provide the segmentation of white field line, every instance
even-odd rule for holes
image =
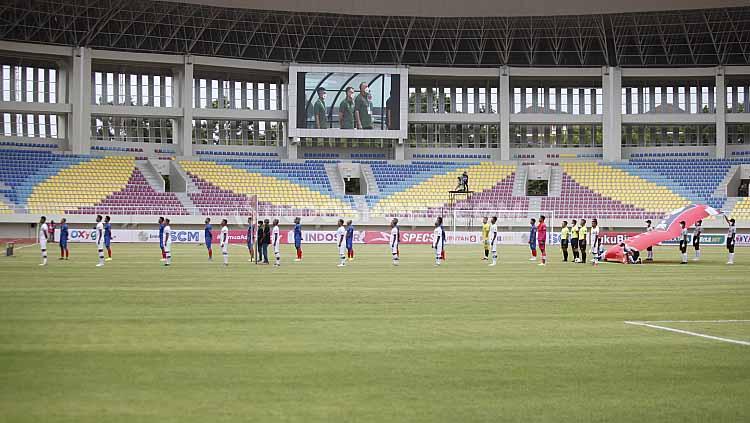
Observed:
[[[642,323],[750,323],[750,320],[660,320],[658,321],[645,321]]]
[[[656,325],[649,323],[645,322],[633,321],[626,321],[623,323],[627,324],[639,326],[643,326],[666,331],[677,333],[709,339],[724,342],[747,346],[750,346],[750,342],[720,337],[684,330],[672,328],[664,326]],[[726,321],[712,321],[716,323],[721,322],[728,322]]]

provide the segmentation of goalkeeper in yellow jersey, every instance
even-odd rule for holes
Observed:
[[[484,216],[482,227],[482,240],[484,248],[484,256],[481,260],[488,260],[490,249],[490,242],[489,237],[491,225],[488,222],[488,218]]]

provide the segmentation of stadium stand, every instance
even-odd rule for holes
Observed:
[[[513,175],[516,167],[512,165],[500,165],[488,162],[484,162],[468,166],[446,165],[446,172],[437,172],[441,165],[437,162],[416,162],[412,165],[419,169],[427,169],[422,172],[413,172],[409,170],[409,165],[401,166],[399,170],[403,171],[405,175],[413,175],[424,180],[408,185],[399,180],[399,176],[393,176],[385,190],[381,186],[381,192],[387,193],[373,207],[373,212],[386,214],[395,213],[405,210],[412,211],[424,211],[444,206],[448,201],[447,190],[455,188],[457,178],[465,171],[471,175],[470,184],[470,190],[477,192],[493,189],[501,181]],[[381,181],[384,174],[380,171]],[[412,177],[412,181],[416,178]]]
[[[564,172],[576,183],[602,196],[650,213],[661,213],[679,208],[690,203],[688,199],[672,191],[668,188],[614,167],[594,162],[572,162],[560,164]],[[591,209],[597,211],[596,206],[582,201],[581,210]]]
[[[307,215],[312,210],[316,210],[324,214],[348,216],[355,215],[352,198],[344,196],[336,197],[332,190],[322,162],[287,163],[277,160],[251,160],[199,161],[180,161],[180,165],[188,172],[199,192],[190,194],[191,199],[200,207],[209,210],[212,204],[207,199],[213,199],[218,207],[226,207],[238,200],[237,194],[245,197],[256,196],[260,207],[266,214],[274,214],[279,210],[299,210],[300,214]],[[224,195],[228,193],[235,195]]]
[[[738,220],[750,220],[750,198],[747,197],[739,201],[738,201],[731,213],[731,217],[732,217]]]

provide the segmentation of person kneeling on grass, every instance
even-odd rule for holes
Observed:
[[[628,246],[624,243],[619,244],[623,251],[623,263],[628,264],[641,264],[642,262],[640,256],[640,252],[636,249],[632,247]]]

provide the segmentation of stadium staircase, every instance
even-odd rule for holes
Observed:
[[[367,163],[360,163],[360,173],[362,177],[365,181],[367,188],[367,195],[378,196],[381,194],[378,186],[377,181],[371,166]]]
[[[512,197],[526,197],[526,187],[528,176],[528,169],[526,165],[518,165],[516,171],[512,192]]]
[[[325,167],[325,171],[329,181],[332,192],[337,195],[345,196],[345,188],[344,184],[343,179],[339,171],[337,163],[326,163],[324,167]]]
[[[548,190],[548,197],[560,197],[562,192],[562,184],[563,174],[562,169],[558,166],[551,166],[550,171],[549,183]]]
[[[156,169],[155,165],[151,161],[151,159],[147,160],[137,160],[135,163],[136,167],[141,173],[152,188],[157,192],[165,192],[165,181],[160,172]]]

